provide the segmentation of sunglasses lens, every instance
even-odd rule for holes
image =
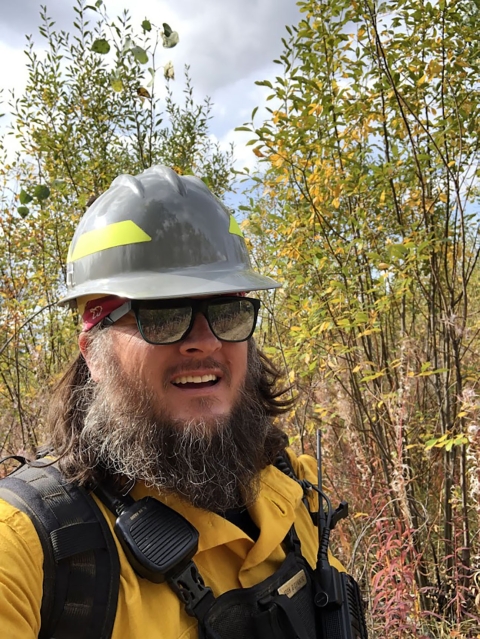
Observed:
[[[208,317],[211,329],[218,339],[234,342],[243,341],[249,338],[252,333],[255,326],[256,316],[254,305],[248,300],[241,299],[222,303],[216,301],[208,305]]]
[[[179,341],[187,330],[190,324],[192,313],[192,308],[188,306],[176,308],[138,308],[137,315],[140,331],[145,340],[154,344],[167,344]]]
[[[233,342],[239,342],[247,340],[251,335],[255,327],[257,311],[259,301],[246,299],[229,299],[224,301],[217,299],[207,302],[200,307],[207,317],[211,330],[219,340]],[[192,300],[192,306],[188,302],[177,307],[147,306],[139,306],[136,310],[136,315],[140,332],[146,341],[153,344],[163,345],[177,342],[184,338],[191,324],[193,311],[197,312],[195,301]]]

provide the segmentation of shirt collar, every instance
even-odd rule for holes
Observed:
[[[221,516],[195,507],[173,495],[162,495],[139,483],[133,488],[133,495],[136,500],[146,496],[153,496],[172,508],[187,519],[199,531],[199,544],[198,553],[204,552],[221,545],[227,545],[242,539],[246,541],[250,548],[245,566],[258,564],[271,554],[276,547],[281,544],[295,520],[295,511],[301,503],[303,492],[300,485],[273,466],[269,466],[260,473],[260,490],[256,500],[249,510],[250,515],[260,531],[260,536],[255,544],[243,531]]]

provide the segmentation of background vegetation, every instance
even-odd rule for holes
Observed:
[[[335,497],[349,499],[352,515],[336,532],[337,552],[364,588],[372,637],[479,637],[480,565],[479,314],[479,69],[478,8],[474,0],[394,1],[309,0],[299,3],[305,19],[287,32],[275,82],[258,82],[271,88],[270,117],[264,122],[249,121],[242,127],[252,132],[252,149],[261,161],[259,173],[248,176],[244,224],[258,268],[284,282],[284,289],[265,295],[265,313],[258,338],[265,350],[285,368],[299,395],[298,406],[285,422],[295,447],[313,453],[315,428],[323,429],[326,487]],[[34,447],[40,440],[46,387],[54,381],[75,349],[75,318],[52,306],[64,287],[64,262],[72,232],[90,197],[103,191],[119,172],[135,173],[157,161],[202,176],[219,196],[232,187],[232,155],[221,151],[208,140],[209,101],[196,103],[188,75],[185,81],[185,103],[177,105],[170,94],[161,110],[156,90],[159,75],[171,79],[174,71],[164,62],[164,50],[179,40],[169,25],[155,26],[146,19],[138,30],[125,13],[111,23],[100,1],[92,8],[79,1],[72,33],[58,33],[45,13],[40,33],[49,48],[46,58],[38,59],[32,40],[28,49],[29,82],[24,94],[9,101],[21,150],[14,162],[0,162],[3,189],[0,195],[0,323],[5,340],[0,347],[0,450],[6,453]]]
[[[271,119],[261,125],[245,124],[254,133],[252,144],[264,167],[247,208],[252,210],[247,223],[258,262],[284,281],[284,289],[268,300],[271,317],[264,339],[270,353],[283,360],[297,386],[301,403],[290,419],[295,428],[294,437],[304,450],[312,450],[312,432],[319,426],[325,429],[328,477],[338,496],[347,495],[355,513],[342,540],[346,560],[365,584],[373,627],[381,637],[479,636],[479,480],[478,397],[479,366],[478,315],[479,42],[476,33],[479,9],[472,2],[365,2],[310,0],[299,4],[306,18],[290,32],[279,61],[280,74],[274,83],[264,82],[272,91]]]

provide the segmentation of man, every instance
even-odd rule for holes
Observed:
[[[286,447],[285,435],[272,424],[272,417],[291,407],[291,400],[276,388],[278,374],[258,350],[252,337],[260,303],[248,292],[280,286],[273,280],[252,271],[242,234],[234,219],[198,178],[181,177],[165,167],[155,166],[136,177],[120,176],[86,212],[73,238],[68,258],[67,302],[78,311],[83,323],[79,339],[80,353],[53,393],[47,423],[51,439],[50,452],[67,483],[86,488],[113,532],[116,515],[98,496],[102,485],[114,486],[119,499],[153,497],[183,516],[199,533],[198,549],[193,559],[213,601],[224,593],[257,593],[254,587],[271,579],[287,561],[289,539],[310,566],[315,567],[319,539],[300,484],[273,464]],[[190,613],[170,582],[156,583],[138,575],[116,531],[113,535],[121,567],[112,633],[113,639],[192,639],[199,636],[240,637],[246,630],[218,630],[233,608],[228,602],[204,623]],[[50,586],[43,581],[46,552],[27,510],[0,500],[0,629],[7,639],[34,639],[41,631],[41,607]],[[290,608],[290,599],[274,586],[283,617],[268,603],[255,601],[255,633],[267,628],[264,636],[314,636],[302,627],[301,612]],[[296,478],[317,481],[315,460],[288,454]],[[296,588],[306,592],[308,567],[300,570],[302,581]],[[89,636],[88,624],[81,630],[79,636]],[[248,604],[238,603],[240,612]]]

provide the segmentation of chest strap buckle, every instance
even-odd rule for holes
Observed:
[[[215,601],[215,598],[212,591],[204,582],[194,562],[190,561],[184,569],[167,579],[170,586],[180,599],[184,605],[187,613],[201,622],[209,609]]]

